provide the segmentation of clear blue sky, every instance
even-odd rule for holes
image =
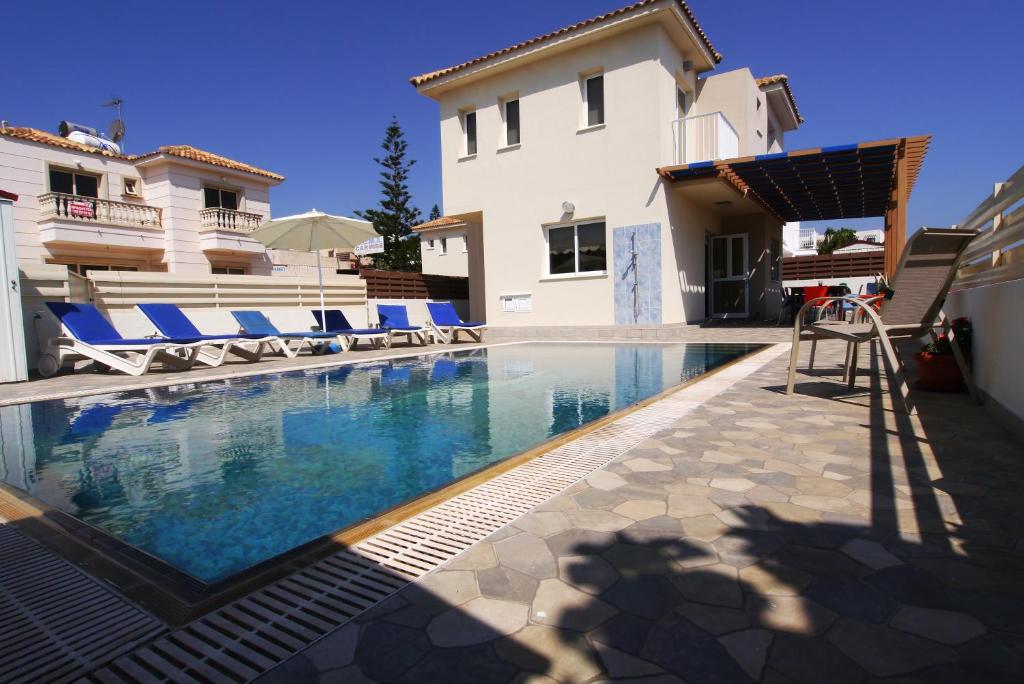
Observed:
[[[317,208],[344,215],[377,202],[377,170],[372,160],[391,114],[397,114],[417,163],[410,181],[415,201],[425,212],[441,198],[437,104],[417,94],[407,80],[411,75],[446,66],[626,4],[627,0],[521,0],[513,4],[456,0],[387,3],[325,2],[101,2],[89,4],[13,0],[0,49],[5,75],[0,119],[54,131],[60,118],[105,127],[110,113],[97,105],[114,93],[125,99],[129,152],[140,153],[164,144],[189,144],[274,170],[288,177],[271,195],[276,216]],[[989,192],[993,182],[1008,177],[1024,160],[1020,27],[1024,25],[1024,4],[1015,0],[820,1],[693,0],[690,5],[724,58],[720,71],[747,66],[757,75],[787,72],[807,124],[785,140],[789,149],[925,133],[935,136],[912,199],[908,226],[945,225],[957,221]]]

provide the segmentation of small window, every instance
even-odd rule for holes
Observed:
[[[586,78],[584,92],[585,97],[586,121],[587,126],[595,126],[605,123],[604,97],[603,74],[599,74]]]
[[[468,242],[467,235],[463,234],[462,237],[463,247],[462,252],[467,254],[468,250]]]
[[[99,176],[78,173],[51,168],[49,171],[50,191],[58,193],[88,197],[98,198]]]
[[[447,238],[443,236],[440,240],[440,255],[447,255]]]
[[[780,281],[781,251],[781,246],[779,240],[773,238],[770,245],[770,279],[773,281]]]
[[[505,101],[504,106],[506,141],[505,139],[506,146],[510,146],[520,144],[520,108],[518,99],[514,99]]]
[[[471,156],[477,154],[477,119],[475,110],[463,113],[464,143],[465,156]]]
[[[553,275],[564,275],[578,273],[589,273],[604,272],[606,268],[606,235],[605,222],[600,221],[553,227],[547,230],[548,246],[548,274]]]
[[[688,92],[681,88],[677,88],[677,118],[683,118],[687,116],[692,103],[692,98]]]
[[[138,197],[139,195],[137,180],[126,178],[123,181],[123,194],[127,196]]]
[[[431,250],[434,249],[434,240],[429,238],[426,242],[426,248]]]
[[[211,269],[211,273],[215,275],[247,275],[247,269],[243,267],[225,266],[213,266]]]
[[[234,191],[211,187],[204,187],[204,208],[221,208],[238,211],[238,193]]]

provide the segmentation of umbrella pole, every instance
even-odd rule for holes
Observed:
[[[317,265],[321,316],[321,332],[327,332],[324,290],[321,263],[320,250],[317,250]]]

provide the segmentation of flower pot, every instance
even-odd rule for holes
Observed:
[[[963,378],[955,358],[952,354],[935,354],[928,352],[918,352],[914,354],[917,373],[917,386],[924,389],[940,391],[961,391],[965,387]],[[970,366],[970,356],[965,359],[968,366]]]

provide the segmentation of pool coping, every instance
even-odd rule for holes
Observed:
[[[381,511],[372,518],[331,532],[253,566],[220,582],[205,583],[159,559],[20,490],[0,482],[0,519],[6,518],[12,526],[65,559],[111,585],[127,598],[155,615],[172,627],[184,625],[245,596],[269,586],[334,554],[383,532],[559,448],[597,431],[657,402],[711,378],[735,365],[773,348],[772,344],[757,344],[755,348],[715,368],[572,430],[539,443],[529,449],[487,466],[415,498]],[[628,341],[545,341],[536,344],[634,344]],[[318,365],[317,369],[386,360],[377,358]],[[430,355],[481,348],[462,347],[434,352]],[[535,343],[531,341],[517,341],[486,346],[503,346]],[[389,360],[422,356],[427,354],[407,354],[385,358]],[[644,344],[674,345],[681,342],[648,341]],[[303,367],[294,371],[309,371],[312,367]],[[729,344],[725,343],[688,343],[693,344]]]

